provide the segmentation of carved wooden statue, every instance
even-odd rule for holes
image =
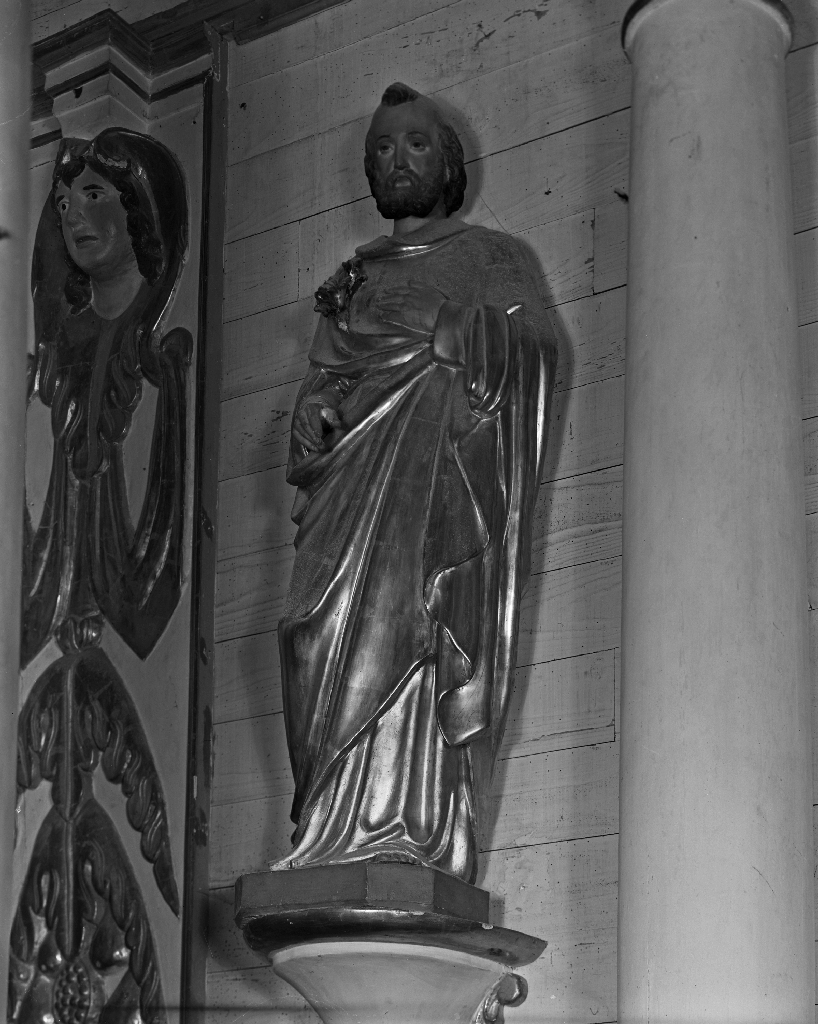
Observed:
[[[92,140],[63,140],[37,234],[32,274],[37,350],[30,363],[29,398],[50,407],[54,445],[50,481],[41,521],[33,525],[25,515],[22,660],[25,666],[54,638],[63,654],[38,677],[23,707],[19,728],[18,784],[22,791],[50,780],[52,807],[38,833],[12,928],[10,1018],[24,1022],[49,1019],[83,1021],[165,1020],[160,978],[145,901],[114,824],[93,794],[96,767],[123,790],[129,824],[141,833],[141,853],[152,865],[157,887],[175,914],[180,912],[162,787],[142,724],[126,685],[99,644],[106,621],[141,659],[147,658],[172,616],[181,592],[186,376],[193,338],[180,328],[160,337],[161,321],[179,276],[187,243],[187,203],[183,175],[173,155],[155,139],[124,129],[108,129]],[[159,389],[146,493],[141,509],[129,509],[121,449],[141,396],[143,378]]]
[[[513,678],[521,594],[529,569],[531,517],[541,467],[555,356],[536,264],[521,243],[504,233],[468,225],[453,216],[463,203],[466,180],[461,142],[433,102],[398,82],[386,91],[366,137],[365,169],[381,215],[394,222],[394,233],[363,246],[316,292],[320,318],[294,415],[288,480],[299,488],[293,517],[298,524],[297,550],[286,612],[279,626],[286,726],[295,782],[293,851],[272,869],[375,859],[410,862],[440,868],[472,883],[476,874],[480,829],[486,822],[492,770],[502,736]]]

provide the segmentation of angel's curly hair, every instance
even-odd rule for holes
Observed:
[[[92,145],[78,153],[66,148],[55,168],[51,192],[51,202],[61,233],[62,227],[60,215],[56,205],[56,192],[60,184],[68,186],[88,167],[114,186],[120,194],[120,201],[126,212],[126,223],[140,274],[153,286],[164,271],[164,252],[153,216],[138,195],[130,162],[117,159],[108,159]],[[92,295],[90,277],[73,262],[66,248],[65,256],[69,269],[64,288],[64,293],[72,313],[78,313],[90,305]]]
[[[462,207],[467,183],[463,148],[454,127],[441,117],[438,121],[439,138],[444,168],[444,182],[443,197],[446,216],[450,215]],[[393,107],[419,99],[421,94],[409,86],[396,81],[386,89],[381,99],[381,104],[388,107]],[[365,146],[364,169],[371,187],[376,176],[374,142],[367,136]]]

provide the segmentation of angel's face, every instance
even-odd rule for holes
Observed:
[[[117,276],[135,261],[132,243],[127,227],[127,213],[121,202],[120,193],[115,186],[87,165],[70,185],[60,181],[55,191],[55,203],[61,219],[63,235],[69,254],[76,265],[93,279],[101,280]]]

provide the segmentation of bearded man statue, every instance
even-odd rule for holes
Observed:
[[[380,214],[394,224],[393,233],[361,247],[316,294],[320,318],[293,418],[288,480],[299,489],[292,517],[298,525],[296,556],[286,611],[279,628],[286,728],[295,781],[293,850],[272,869],[369,860],[408,862],[434,867],[473,883],[489,802],[492,770],[503,735],[514,671],[521,594],[528,574],[532,512],[542,464],[555,357],[538,267],[521,242],[503,233],[467,224],[453,216],[463,203],[466,181],[462,145],[434,102],[398,82],[386,90],[366,136],[365,168]]]

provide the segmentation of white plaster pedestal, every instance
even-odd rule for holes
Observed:
[[[283,949],[272,956],[274,970],[305,997],[326,1024],[464,1024],[501,1021],[503,1005],[518,1005],[525,999],[525,983],[501,965],[489,959],[452,950],[417,944],[368,941],[319,941]]]
[[[249,948],[269,958],[277,974],[300,992],[326,1024],[502,1024],[504,1007],[518,1006],[526,999],[527,983],[511,970],[535,961],[547,947],[545,940],[489,923],[489,893],[438,870],[413,864],[369,861],[244,875],[235,885],[235,919]]]

